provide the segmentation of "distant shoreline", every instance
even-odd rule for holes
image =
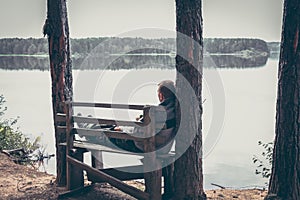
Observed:
[[[100,37],[98,38],[70,39],[71,51],[72,55],[81,54],[88,54],[96,49],[99,52],[111,54],[146,53],[165,53],[176,52],[176,39],[174,38],[151,39],[137,38],[130,38]],[[279,52],[280,42],[267,42],[261,39],[241,38],[205,38],[203,39],[205,51],[209,53],[233,53],[246,50],[265,52]],[[2,38],[0,41],[0,54],[4,55],[9,54],[21,54],[25,55],[48,54],[48,42],[46,38]]]
[[[87,70],[108,69],[112,70],[127,69],[135,69],[154,68],[171,69],[175,69],[176,45],[176,41],[174,38],[154,39],[132,38],[87,38],[85,39],[71,39],[71,56],[73,69]],[[275,59],[279,56],[280,42],[274,42],[268,43],[260,39],[238,38],[234,39],[208,38],[204,40],[204,53],[203,51],[204,68],[238,68],[259,67],[264,66],[269,58]],[[48,43],[46,38],[35,39],[31,38],[27,39],[11,38],[0,39],[0,68],[11,70],[27,69],[32,70],[49,70],[49,60]]]

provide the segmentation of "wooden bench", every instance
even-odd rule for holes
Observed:
[[[67,109],[66,114],[62,113],[58,113],[56,117],[56,129],[66,134],[66,143],[60,144],[66,146],[67,188],[70,191],[75,190],[84,186],[84,180],[83,171],[86,171],[89,180],[93,182],[106,182],[128,194],[138,199],[153,199],[158,200],[162,198],[162,177],[164,177],[164,195],[168,196],[172,194],[174,190],[173,175],[174,168],[173,164],[173,160],[175,156],[175,152],[164,152],[156,153],[156,147],[157,143],[166,142],[167,139],[171,146],[170,138],[155,134],[161,130],[165,122],[165,118],[160,116],[166,111],[158,106],[129,105],[121,104],[90,103],[74,102],[70,102],[65,104]],[[90,117],[76,116],[72,113],[74,107],[84,107],[96,109],[107,109],[138,110],[143,113],[143,121],[136,121]],[[107,138],[111,138],[138,141],[143,144],[145,153],[134,153],[102,144],[95,144],[88,141],[78,141],[74,139],[76,134],[87,137],[105,136]],[[143,161],[141,165],[117,167],[118,168],[104,168],[102,160],[102,152],[106,152],[119,154],[143,156]],[[74,124],[79,123],[85,123],[92,124],[96,122],[99,124],[136,127],[142,130],[144,136],[140,137],[120,131],[115,131],[103,128],[93,129],[75,127]],[[144,179],[145,185],[145,192],[125,183],[124,180]],[[83,153],[92,151],[92,167],[84,162]],[[171,163],[162,167],[162,162]]]

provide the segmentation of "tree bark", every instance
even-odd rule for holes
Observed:
[[[265,199],[271,199],[275,197],[278,199],[291,200],[300,199],[300,88],[300,47],[299,34],[300,20],[299,16],[300,10],[300,0],[285,0],[284,4],[283,25],[281,44],[278,79],[278,88],[276,114],[276,133],[273,156],[272,170],[269,187],[268,195]]]
[[[177,73],[176,81],[177,95],[179,102],[177,105],[177,127],[178,131],[176,137],[176,154],[183,153],[175,162],[175,170],[174,174],[175,182],[175,199],[207,199],[203,189],[202,155],[202,107],[201,103],[202,83],[203,52],[202,19],[201,0],[176,0],[176,8],[177,40],[177,46],[176,67]],[[193,94],[186,88],[191,86]]]
[[[66,141],[66,135],[63,133],[59,133],[57,129],[56,116],[57,113],[66,113],[66,107],[62,103],[66,101],[72,101],[73,90],[72,89],[72,68],[70,56],[69,31],[67,13],[66,0],[47,0],[47,18],[44,27],[44,35],[48,36],[49,53],[50,61],[50,66],[52,85],[52,97],[53,115],[55,131],[56,150],[57,174],[57,184],[60,186],[66,186],[66,157],[65,148],[59,144]]]

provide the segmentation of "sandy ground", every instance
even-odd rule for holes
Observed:
[[[63,193],[65,189],[60,187],[56,187],[55,180],[55,176],[40,172],[37,171],[31,167],[15,164],[7,155],[0,153],[0,169],[1,173],[0,180],[0,200],[15,200],[13,199],[23,200],[46,199],[51,200],[58,199],[58,195]],[[64,198],[62,199],[71,200],[91,200],[95,199],[108,200],[133,200],[134,198],[126,194],[107,184],[95,184],[89,188],[89,190],[72,197]],[[218,189],[216,190],[211,190],[205,191],[207,199],[222,200],[228,199],[247,200],[262,200],[267,193],[266,191],[258,190],[256,189],[242,190]],[[140,183],[131,181],[130,184],[139,188],[144,186]]]

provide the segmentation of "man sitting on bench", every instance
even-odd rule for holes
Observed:
[[[163,137],[167,139],[162,143],[156,142],[156,148],[159,153],[168,153],[171,149],[173,141],[175,134],[174,132],[176,123],[175,116],[176,118],[175,109],[175,105],[176,99],[174,82],[169,80],[164,80],[158,84],[158,98],[160,102],[159,106],[161,106],[165,109],[166,113],[166,119],[164,127],[156,135],[165,136]],[[118,147],[127,151],[139,153],[143,153],[143,143],[131,140],[118,139],[110,138],[111,142]],[[123,129],[120,127],[114,127],[113,130],[120,131]],[[143,121],[143,116],[139,116],[141,117],[137,120]]]

